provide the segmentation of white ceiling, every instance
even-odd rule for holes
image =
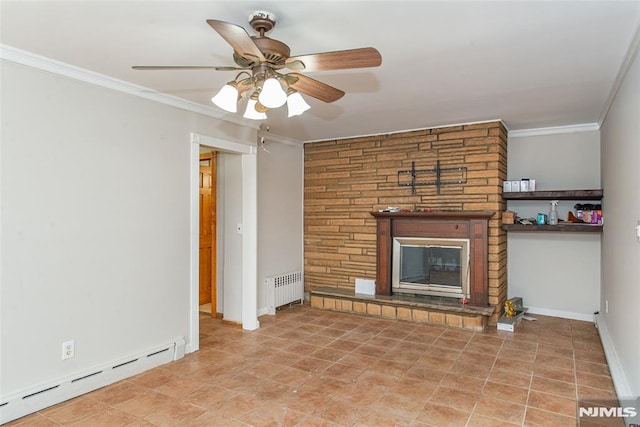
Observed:
[[[209,71],[133,71],[131,65],[234,65],[230,46],[205,22],[209,18],[240,24],[253,36],[246,19],[253,10],[268,10],[277,16],[277,25],[268,35],[289,45],[293,55],[373,46],[381,51],[383,66],[375,68],[307,73],[311,77],[346,91],[346,96],[330,105],[306,96],[312,108],[301,116],[287,119],[285,107],[270,112],[267,122],[273,133],[304,141],[373,134],[487,120],[502,119],[511,131],[598,122],[640,23],[640,1],[242,1],[153,1],[149,0],[109,1],[1,1],[1,43],[214,108],[209,100],[224,83],[235,78],[235,72]]]

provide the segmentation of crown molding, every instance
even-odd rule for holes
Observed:
[[[563,134],[585,132],[599,131],[601,126],[597,123],[587,123],[583,124],[562,126],[517,130],[509,131],[508,137],[520,137],[539,136],[546,135]]]
[[[206,106],[174,96],[158,92],[152,89],[108,76],[3,44],[0,44],[0,59],[16,63],[94,85],[181,109],[249,128],[261,130],[260,123],[246,120],[233,116],[227,116],[216,108]],[[617,79],[599,123],[592,123],[576,125],[520,130],[511,131],[501,119],[488,120],[443,125],[431,127],[446,127],[500,121],[507,128],[509,137],[519,137],[594,131],[599,130],[628,68],[633,59],[638,52],[640,44],[640,31],[638,31],[632,43],[626,59],[618,75]],[[275,134],[269,134],[261,131],[260,136],[293,145],[297,145],[303,142]],[[362,137],[372,135],[360,135],[341,138],[331,138],[336,140]],[[403,133],[411,130],[393,131],[389,134]]]
[[[624,80],[628,71],[636,57],[640,51],[640,25],[639,25],[633,38],[631,41],[623,62],[622,63],[608,97],[607,98],[602,110],[598,122],[600,126],[604,123],[616,96]]]
[[[258,129],[259,123],[252,123],[234,116],[227,116],[215,108],[206,106],[174,96],[161,93],[149,88],[111,77],[26,51],[0,43],[0,59],[9,61],[69,78],[149,100],[166,105],[207,116],[223,121],[251,128]]]
[[[382,132],[343,137],[338,137],[304,141],[305,144],[310,143],[328,141],[337,141],[351,139],[371,137],[382,135],[391,135],[417,131],[421,131],[427,129],[445,128],[452,127],[496,122],[500,122],[508,132],[508,128],[503,119],[492,119],[490,120],[486,120],[467,122],[454,123],[450,124],[432,125],[428,125],[428,127],[408,129],[386,132]]]

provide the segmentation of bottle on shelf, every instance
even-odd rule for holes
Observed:
[[[557,210],[558,200],[554,200],[550,202],[551,205],[548,217],[548,224],[551,225],[557,225],[558,223],[558,212]]]

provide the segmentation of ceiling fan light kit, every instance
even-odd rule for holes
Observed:
[[[240,67],[218,66],[133,66],[137,70],[214,70],[221,71],[242,70],[235,79],[225,84],[211,100],[216,106],[230,113],[236,113],[238,100],[248,97],[247,107],[243,117],[256,120],[263,120],[267,118],[266,111],[280,107],[287,103],[288,117],[293,117],[301,114],[310,108],[300,93],[328,103],[341,99],[345,92],[299,73],[301,71],[320,71],[372,67],[380,66],[382,59],[379,52],[372,47],[365,48],[310,54],[292,57],[288,46],[280,41],[266,37],[265,33],[272,30],[276,22],[274,14],[264,11],[255,11],[249,15],[249,24],[259,35],[250,37],[243,27],[223,21],[207,19],[208,24],[233,48],[233,60]],[[284,73],[278,71],[286,68],[293,72]],[[243,73],[249,76],[242,80],[238,80]]]
[[[260,89],[258,98],[261,104],[268,108],[278,108],[285,104],[287,99],[287,95],[282,88],[281,84],[276,77],[270,77],[265,80],[261,90]]]
[[[287,102],[288,114],[288,118],[300,115],[310,108],[302,96],[298,92],[291,88],[289,88],[288,91]]]
[[[254,92],[249,99],[247,105],[245,112],[243,116],[248,119],[259,120],[263,120],[267,118],[265,111],[266,111],[266,107],[262,106],[258,101],[258,96],[257,92]]]
[[[224,85],[220,90],[215,96],[211,98],[211,101],[220,108],[226,111],[233,113],[237,113],[237,105],[239,94],[238,89],[238,85],[235,81],[231,81]]]

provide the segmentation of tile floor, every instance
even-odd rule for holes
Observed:
[[[515,333],[497,331],[494,326],[481,333],[334,312],[299,306],[280,311],[276,316],[263,316],[260,330],[248,332],[209,317],[201,316],[201,350],[179,360],[12,422],[10,426],[281,426],[575,426],[576,398],[613,398],[615,394],[597,331],[592,323],[538,316],[538,321],[523,321]]]

